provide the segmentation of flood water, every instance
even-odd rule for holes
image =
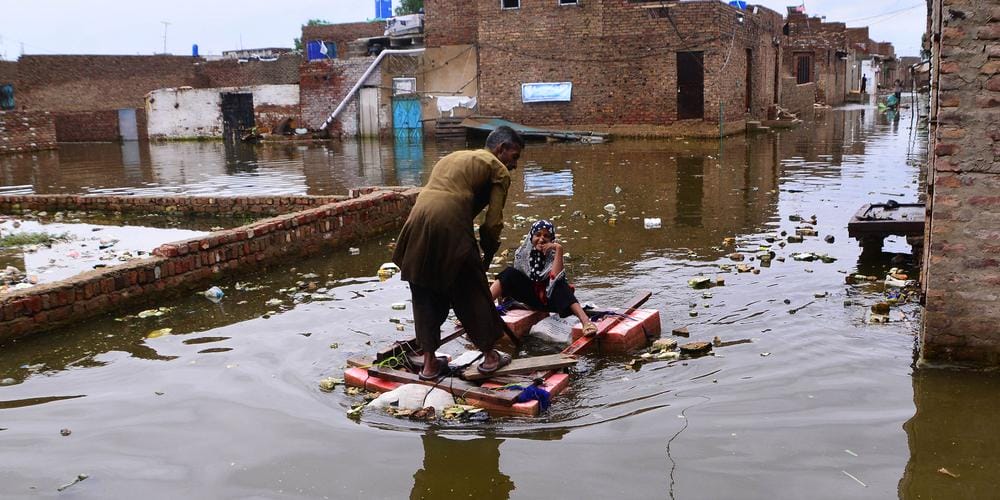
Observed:
[[[905,241],[890,238],[882,252],[865,253],[846,235],[848,218],[866,201],[918,201],[927,137],[905,109],[897,122],[868,107],[822,111],[798,129],[706,141],[618,141],[603,145],[529,144],[514,177],[507,209],[506,247],[515,247],[533,217],[553,218],[569,255],[568,272],[582,301],[616,307],[641,289],[654,292],[646,306],[660,310],[664,334],[686,325],[692,340],[751,340],[700,358],[627,368],[631,355],[589,354],[574,369],[570,386],[540,418],[504,418],[484,424],[411,422],[368,410],[356,421],[345,415],[361,396],[318,390],[319,379],[341,375],[348,357],[370,354],[392,340],[412,335],[412,312],[389,307],[410,298],[405,282],[376,280],[375,269],[390,259],[392,234],[362,244],[356,257],[344,250],[218,281],[227,295],[218,305],[194,294],[155,305],[173,308],[161,316],[140,318],[133,309],[0,348],[0,397],[0,493],[9,498],[56,497],[58,488],[82,473],[90,477],[61,493],[83,498],[449,498],[468,495],[488,498],[988,498],[1000,491],[999,377],[972,373],[913,369],[920,306],[904,304],[902,321],[868,325],[865,311],[884,294],[880,284],[847,285],[847,272],[883,276],[893,265],[916,277],[918,268]],[[0,159],[0,175],[6,191],[46,193],[335,194],[366,184],[422,184],[437,158],[462,145],[343,142],[308,146],[264,146],[228,153],[220,144],[74,145],[50,152]],[[819,236],[772,250],[785,259],[752,274],[720,271],[736,249],[752,255],[770,234],[795,231],[791,215],[816,216]],[[726,286],[694,291],[686,282],[694,276],[724,274]],[[833,263],[794,261],[793,252],[822,252],[838,259]],[[556,351],[561,347],[531,341],[528,353]],[[661,229],[644,229],[645,218],[661,218]],[[147,338],[150,331],[172,327],[172,334]],[[603,207],[616,205],[614,225]],[[299,288],[316,281],[317,291]]]

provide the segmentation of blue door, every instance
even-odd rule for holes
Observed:
[[[422,136],[421,108],[419,98],[415,96],[409,97],[402,97],[398,96],[393,98],[393,119],[394,135],[398,138],[414,138]]]

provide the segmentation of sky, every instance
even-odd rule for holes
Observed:
[[[225,50],[262,47],[290,47],[301,32],[301,25],[314,18],[335,22],[363,21],[374,17],[374,0],[295,0],[282,2],[255,0],[172,0],[168,1],[134,0],[6,0],[0,4],[0,59],[15,60],[23,54],[151,54],[164,52],[164,32],[166,28],[166,52],[178,55],[189,55],[193,44],[198,44],[200,55],[219,54]],[[921,37],[926,23],[926,4],[924,0],[805,0],[806,13],[815,16],[825,16],[828,22],[845,22],[851,27],[868,25],[873,40],[893,42],[897,55],[919,55]],[[752,4],[759,4],[784,14],[786,6],[803,0],[748,0]]]

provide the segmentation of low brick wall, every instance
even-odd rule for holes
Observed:
[[[29,211],[77,211],[120,212],[124,214],[156,214],[198,216],[270,216],[290,213],[347,199],[355,196],[290,196],[268,197],[249,196],[241,197],[162,197],[116,196],[54,195],[20,195],[0,196],[0,213],[19,214]],[[356,192],[366,194],[379,190],[375,188]]]
[[[274,261],[290,255],[302,255],[357,242],[401,226],[416,199],[417,189],[376,190],[358,197],[258,221],[238,228],[214,232],[204,237],[165,244],[155,249],[152,257],[134,260],[117,266],[87,272],[64,281],[36,286],[0,297],[0,343],[58,327],[119,308],[147,302],[172,291],[197,288],[216,276]]]
[[[35,151],[56,148],[56,133],[53,115],[47,112],[23,111],[0,111],[0,155],[4,154]]]
[[[796,84],[795,77],[782,77],[781,104],[782,108],[799,115],[798,118],[806,118],[812,115],[813,106],[816,101],[816,84],[812,82],[804,84]]]

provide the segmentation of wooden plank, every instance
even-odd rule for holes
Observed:
[[[416,338],[398,342],[387,348],[381,350],[377,352],[375,358],[376,362],[380,362],[388,358],[398,356],[405,353],[422,353]],[[439,347],[465,334],[464,328],[460,326],[456,326],[455,330],[450,334],[441,340]]]
[[[627,304],[627,309],[620,315],[615,316],[611,321],[602,321],[598,333],[590,337],[582,337],[573,342],[573,343],[561,352],[564,354],[574,355],[590,346],[595,341],[600,337],[604,335],[631,313],[640,307],[651,297],[651,292],[645,291],[638,294],[631,299]]]
[[[561,354],[556,354],[524,358],[513,359],[510,364],[501,368],[490,374],[484,374],[478,371],[477,366],[471,366],[462,374],[462,378],[472,381],[477,380],[489,379],[495,376],[529,373],[538,371],[555,370],[575,365],[577,361],[576,356]]]
[[[459,397],[466,397],[508,405],[513,404],[520,391],[486,389],[455,377],[446,378],[439,382],[421,380],[417,374],[383,367],[372,366],[368,369],[368,373],[373,376],[388,380],[405,383],[413,383],[437,387]]]

